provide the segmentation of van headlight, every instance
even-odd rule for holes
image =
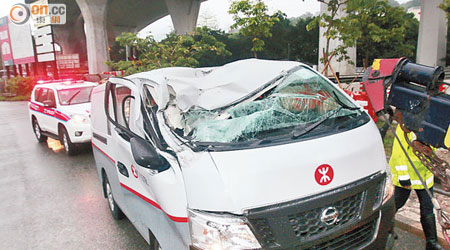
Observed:
[[[190,210],[188,209],[189,222],[192,245],[200,249],[211,250],[229,250],[252,249],[259,249],[261,247],[257,240],[244,220],[236,216],[226,215],[222,215]]]
[[[80,114],[74,114],[70,116],[73,123],[78,124],[87,124],[89,121],[88,117],[84,115]]]
[[[383,205],[393,196],[394,192],[394,186],[392,182],[389,165],[388,164],[385,172],[386,176],[386,178],[379,184],[377,193],[375,197],[375,201],[373,206],[373,210],[379,209],[378,208],[382,205]]]
[[[383,204],[387,201],[393,196],[395,187],[393,184],[391,174],[389,170],[389,169],[386,171],[386,177],[384,191],[383,195],[382,204]],[[389,165],[387,167],[389,168]]]

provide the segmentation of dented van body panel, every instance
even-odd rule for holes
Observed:
[[[115,201],[150,245],[158,244],[163,249],[250,249],[320,249],[324,247],[358,249],[385,246],[389,242],[392,225],[393,207],[383,145],[376,126],[364,111],[341,90],[308,66],[299,63],[249,59],[214,68],[170,68],[141,73],[124,78],[111,78],[106,85],[97,87],[93,93],[92,124],[94,153],[101,183],[107,178],[111,183]],[[350,237],[358,238],[350,246],[344,239]],[[312,234],[301,233],[313,229],[318,231]],[[329,247],[325,242],[335,242]]]

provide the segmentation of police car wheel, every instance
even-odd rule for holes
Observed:
[[[76,153],[76,149],[75,145],[71,142],[70,137],[67,131],[63,126],[60,130],[60,140],[64,147],[65,151],[67,155],[75,155]]]
[[[34,133],[38,142],[41,143],[45,142],[47,140],[47,136],[42,135],[42,130],[41,130],[39,125],[36,119],[34,117],[32,123]]]
[[[124,216],[123,212],[121,210],[118,206],[114,199],[112,191],[108,178],[105,175],[104,186],[105,191],[106,195],[106,199],[107,197],[109,207],[112,215],[115,220],[119,220],[123,218]]]

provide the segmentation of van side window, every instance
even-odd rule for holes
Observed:
[[[110,116],[114,121],[116,120],[115,109],[113,100],[113,96],[111,92],[109,92],[108,95],[108,112]],[[108,135],[111,135],[111,123],[109,122],[107,122],[107,131]]]
[[[131,94],[131,89],[128,88],[124,86],[116,85],[115,92],[115,103],[114,100],[115,106],[116,122],[122,126],[124,127],[128,127],[129,122],[131,114],[131,103],[133,99],[129,97]]]
[[[156,102],[153,97],[156,95],[154,88],[149,85],[145,85],[142,98],[143,102],[146,112],[144,115],[144,130],[153,135],[153,140],[157,140],[154,142],[162,147],[168,147],[162,136],[160,132],[160,129],[157,121],[156,114],[158,110],[158,106]]]
[[[155,91],[153,89],[153,88],[148,85],[145,85],[144,92],[143,100],[144,104],[147,109],[151,109],[154,112],[156,112],[158,108],[158,107],[153,97],[151,92]]]

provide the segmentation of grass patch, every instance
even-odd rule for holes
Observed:
[[[15,96],[11,97],[7,96],[1,96],[0,94],[0,101],[28,101],[30,97],[29,95]]]
[[[386,155],[386,156],[389,160],[392,153],[392,149],[393,143],[395,139],[395,138],[392,132],[390,131],[388,131],[383,141]]]
[[[395,138],[393,132],[392,134],[391,130],[388,130],[384,138],[383,137],[383,141],[386,157],[389,160],[392,153],[392,149],[393,143]],[[377,123],[376,123],[378,128],[381,128],[384,124],[384,122],[379,119]]]

